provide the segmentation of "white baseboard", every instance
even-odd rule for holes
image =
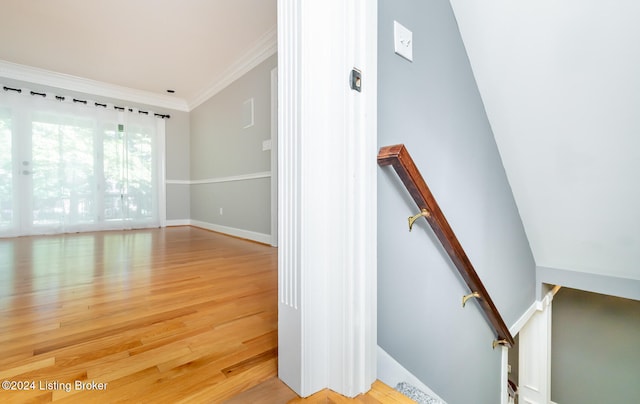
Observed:
[[[393,388],[400,382],[405,382],[410,384],[446,404],[446,402],[435,393],[427,386],[416,377],[393,358],[379,346],[377,348],[377,378],[386,384]]]
[[[201,221],[195,220],[190,220],[190,225],[191,225],[213,231],[226,234],[237,237],[254,241],[265,244],[271,245],[272,237],[268,234],[261,233],[225,226]]]
[[[188,219],[181,219],[177,220],[167,220],[165,224],[167,226],[165,227],[180,226],[186,226],[191,225],[191,221]]]

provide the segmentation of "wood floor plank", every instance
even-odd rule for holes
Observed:
[[[217,402],[276,375],[277,323],[277,249],[191,227],[172,228],[0,239],[0,250],[7,252],[0,259],[0,378],[17,381],[26,379],[45,384],[44,388],[27,391],[0,390],[0,402]],[[65,385],[74,382],[106,383],[105,391],[66,391]],[[53,382],[60,388],[45,388]]]
[[[224,404],[245,404],[249,403],[256,404],[287,403],[291,400],[298,398],[297,394],[276,377],[269,379],[262,383],[251,388],[225,401]]]
[[[376,385],[368,394],[349,399],[327,390],[305,399],[299,397],[275,377],[277,370],[277,249],[192,227],[0,239],[0,349],[0,380],[33,381],[36,388],[22,391],[0,390],[0,403],[117,403],[220,403],[230,399],[233,404],[256,403],[407,403],[390,388]],[[104,384],[104,390],[77,390],[75,382]]]
[[[387,385],[378,380],[373,383],[370,391],[352,398],[345,397],[328,389],[325,389],[305,398],[300,397],[280,380],[275,377],[267,380],[225,401],[224,404],[244,404],[248,403],[257,404],[273,404],[277,403],[298,404],[351,404],[355,403],[366,404],[415,404],[415,402]]]

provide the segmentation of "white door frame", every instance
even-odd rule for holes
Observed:
[[[277,67],[271,70],[271,126],[270,130],[271,134],[271,148],[270,152],[271,156],[271,246],[277,247],[278,243],[278,87],[277,83],[278,75]]]
[[[369,390],[376,377],[376,274],[377,254],[376,250],[377,100],[377,2],[368,0],[334,0],[320,1],[278,0],[278,166],[279,366],[279,377],[303,398],[327,387],[350,398]],[[362,93],[349,89],[349,76],[353,67],[362,71]]]

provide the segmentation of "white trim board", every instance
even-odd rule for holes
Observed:
[[[190,225],[197,227],[245,239],[254,241],[265,244],[270,245],[271,239],[271,235],[262,233],[220,225],[201,221],[197,220],[190,220]]]
[[[173,220],[167,220],[165,224],[165,227],[169,227],[186,226],[190,226],[191,224],[191,220],[189,219],[177,219]]]
[[[188,100],[189,110],[192,110],[208,100],[255,67],[277,52],[277,26],[274,26],[258,40],[255,46],[251,49],[242,57],[233,64],[219,77],[214,80],[192,99]]]
[[[190,183],[194,185],[199,184],[207,184],[216,183],[229,182],[249,180],[265,178],[271,178],[271,172],[267,171],[263,172],[253,173],[240,175],[225,177],[221,177],[205,179],[195,180],[191,180]]]
[[[271,171],[266,171],[264,172],[260,172],[233,176],[223,177],[217,177],[205,179],[195,180],[166,180],[166,184],[183,185],[190,185],[205,184],[218,183],[239,181],[252,180],[254,179],[269,178],[271,177]]]
[[[270,85],[271,83],[270,118],[271,122],[270,133],[271,153],[270,151],[271,175],[270,194],[271,206],[271,233],[272,237],[271,244],[274,248],[278,246],[278,96],[277,81],[278,69],[276,67],[271,70]]]
[[[189,109],[186,101],[180,98],[121,86],[47,70],[0,60],[0,76],[12,79],[84,93],[91,94],[138,103],[187,112]]]
[[[196,227],[232,236],[265,244],[270,244],[271,235],[225,226],[196,220],[186,219],[177,219],[175,220],[167,220],[165,227],[170,227],[189,226]]]
[[[532,304],[522,315],[509,329],[509,332],[514,336],[518,334],[522,328],[529,320],[535,313],[536,311],[541,310],[541,301],[534,301]]]
[[[405,382],[410,384],[446,404],[447,403],[409,371],[405,368],[379,346],[377,348],[377,378],[381,381],[393,388],[400,382]]]

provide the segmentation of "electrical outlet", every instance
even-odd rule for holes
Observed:
[[[411,31],[396,21],[394,21],[394,47],[395,53],[409,61],[413,62],[413,50],[412,52],[413,44],[412,31]]]
[[[223,209],[221,206],[219,209],[219,214],[222,215],[223,215]]]

